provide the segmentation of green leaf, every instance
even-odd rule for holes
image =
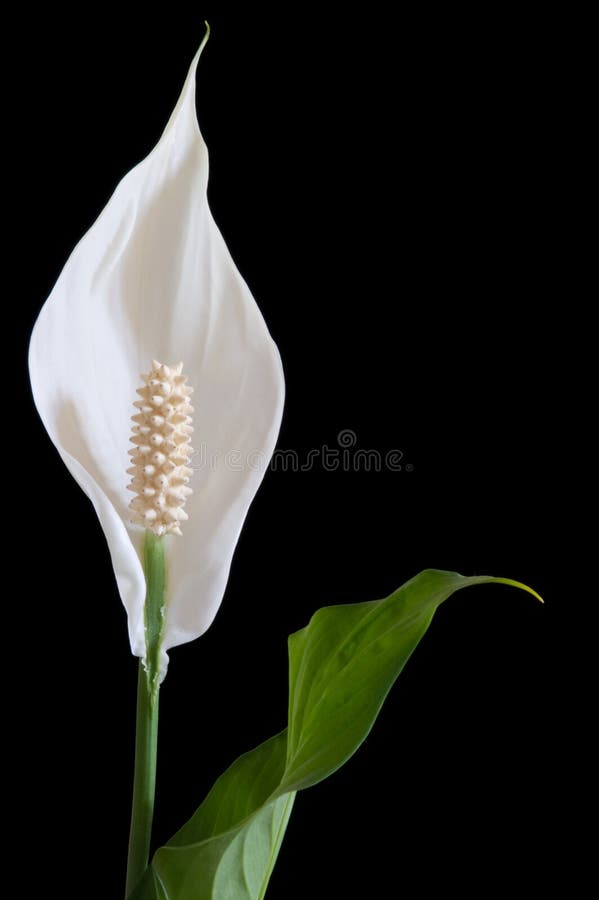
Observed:
[[[314,615],[307,627],[289,637],[289,692],[288,729],[239,759],[221,776],[200,808],[166,846],[159,849],[132,900],[263,900],[288,820],[296,791],[317,783],[340,767],[357,749],[369,732],[388,692],[427,629],[437,607],[455,591],[468,586],[494,582],[510,584],[539,596],[524,585],[505,579],[484,576],[465,578],[456,573],[428,570],[416,576],[384,600],[323,608]]]
[[[286,730],[238,759],[217,781],[205,800],[194,815],[168,843],[157,851],[145,876],[130,900],[216,900],[233,900],[263,897],[285,830],[296,794],[279,792],[286,759]]]
[[[486,583],[506,583],[530,592],[539,599],[535,592],[517,582],[489,576],[464,577],[456,573],[426,569],[383,600],[344,606],[325,607],[316,612],[308,626],[289,637],[290,679],[289,726],[287,762],[283,785],[285,790],[297,790],[314,784],[331,774],[352,755],[368,734],[389,690],[427,629],[438,606],[454,592],[464,587]]]

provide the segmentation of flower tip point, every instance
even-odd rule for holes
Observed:
[[[204,35],[201,41],[198,51],[196,55],[196,63],[203,50],[210,36],[211,30],[210,26],[207,20],[204,20],[205,30]]]

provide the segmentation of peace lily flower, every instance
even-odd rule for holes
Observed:
[[[120,595],[127,612],[132,653],[145,657],[144,612],[145,582],[140,553],[146,525],[167,535],[168,587],[159,675],[165,676],[168,649],[200,636],[209,627],[220,605],[239,532],[274,448],[282,413],[284,385],[280,356],[248,288],[236,268],[210,212],[207,201],[208,153],[198,127],[195,109],[195,74],[204,41],[192,62],[183,90],[164,132],[155,149],[120,182],[102,214],[73,251],[40,314],[31,337],[29,367],[35,403],[49,435],[71,473],[92,502],[107,539]],[[173,422],[165,429],[159,406],[171,394],[188,405],[188,390],[176,392],[184,382],[180,367],[170,368],[181,359],[194,392],[194,438],[208,464],[194,468],[187,440],[191,427],[188,408],[176,423],[175,439],[184,445],[175,465],[182,466],[175,484],[155,483],[172,448],[158,446],[173,437]],[[139,399],[132,461],[128,461],[134,398]],[[140,464],[148,446],[159,461],[155,473]],[[156,361],[146,378],[140,401],[136,391],[152,360]],[[128,468],[136,498],[129,509]],[[146,390],[154,375],[156,393]]]

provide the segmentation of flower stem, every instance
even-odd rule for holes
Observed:
[[[159,701],[160,656],[165,608],[166,568],[163,540],[146,530],[143,549],[143,562],[146,579],[145,621],[146,651],[145,665],[140,659],[138,675],[134,783],[125,898],[130,897],[148,866],[155,792]]]
[[[159,696],[158,688],[152,698],[146,672],[140,659],[138,675],[134,782],[125,897],[129,897],[139,882],[148,864],[154,804],[155,790]]]

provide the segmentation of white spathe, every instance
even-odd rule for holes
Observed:
[[[122,179],[99,218],[75,247],[36,322],[30,344],[29,367],[34,399],[43,423],[70,472],[93,503],[106,536],[119,589],[127,614],[132,653],[145,657],[144,614],[145,582],[140,559],[143,528],[130,522],[127,467],[132,408],[140,377],[152,360],[182,361],[194,391],[194,444],[199,453],[190,485],[194,489],[185,507],[189,516],[181,537],[167,537],[169,569],[167,608],[161,669],[162,678],[167,666],[166,650],[196,638],[208,629],[221,603],[235,546],[244,520],[273,451],[280,426],[284,397],[284,382],[280,356],[247,285],[235,267],[207,203],[208,153],[198,127],[195,108],[195,74],[204,41],[192,62],[183,90],[163,135],[151,153]]]

